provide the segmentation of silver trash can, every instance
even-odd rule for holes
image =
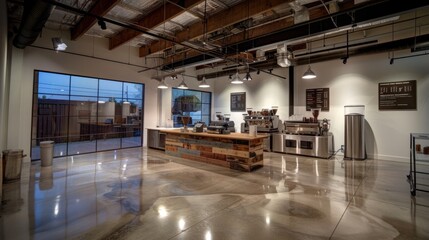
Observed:
[[[361,105],[351,105],[349,106],[345,106],[345,128],[344,132],[345,136],[344,142],[345,146],[344,157],[345,160],[366,160],[365,135],[365,121],[364,112],[365,106]]]
[[[23,154],[23,149],[10,149],[8,150],[4,150],[2,159],[3,163],[3,181],[6,183],[20,180],[21,176],[22,162],[23,158],[27,155]]]
[[[40,142],[40,150],[41,162],[41,166],[44,167],[52,166],[52,162],[54,153],[54,141],[44,141]]]

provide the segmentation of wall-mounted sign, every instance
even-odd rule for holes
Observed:
[[[387,82],[379,83],[379,110],[417,110],[416,84],[416,80],[408,80],[410,81]]]
[[[313,108],[320,108],[322,112],[323,111],[329,111],[329,88],[318,88],[314,89],[306,89],[306,110],[309,111]]]
[[[231,111],[240,112],[240,111],[244,112],[246,109],[246,93],[244,92],[238,92],[236,93],[231,93],[230,100],[230,105]]]

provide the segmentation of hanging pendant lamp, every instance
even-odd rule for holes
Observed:
[[[188,87],[186,83],[184,82],[184,78],[182,75],[182,81],[178,87],[180,89],[188,89]]]
[[[164,78],[163,78],[158,85],[158,88],[161,89],[167,89],[168,87],[165,82]]]
[[[232,81],[230,82],[233,84],[242,84],[243,82],[240,78],[238,73],[238,69]]]
[[[205,77],[204,76],[200,84],[199,85],[200,88],[209,88],[210,86],[206,81]]]
[[[311,79],[316,78],[316,74],[311,70],[311,66],[309,64],[308,67],[307,71],[303,74],[302,78],[305,79]]]

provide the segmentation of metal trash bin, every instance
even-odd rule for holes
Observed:
[[[27,155],[23,154],[23,149],[9,149],[3,151],[3,159],[2,157],[3,165],[3,180],[5,183],[20,180],[21,176],[22,162],[23,158]]]
[[[41,143],[40,141],[41,166],[43,167],[52,166],[52,162],[54,153],[54,141],[42,141]]]
[[[365,105],[350,105],[345,107],[345,143],[344,160],[366,160],[365,135],[365,119],[364,115]]]

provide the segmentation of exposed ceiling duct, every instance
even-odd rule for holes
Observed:
[[[261,49],[258,49],[256,52],[255,60],[258,62],[267,60],[267,57],[265,55],[265,51]]]
[[[421,7],[425,7],[428,4],[425,2],[414,0],[405,5],[399,2],[391,0],[392,1],[383,1],[372,4],[350,8],[345,11],[340,11],[334,14],[328,15],[303,23],[294,25],[269,34],[242,41],[229,46],[225,44],[224,49],[232,47],[238,52],[259,50],[268,51],[272,49],[276,49],[279,43],[296,43],[315,36],[322,36],[339,31],[343,31],[342,29],[352,28],[353,23],[357,24],[356,30],[367,26],[375,21],[383,21],[382,18],[390,19],[391,16],[395,16]],[[211,56],[195,55],[183,60],[171,63],[164,66],[165,69],[177,68],[183,65],[188,65],[196,63],[203,59],[208,60],[213,58]],[[333,17],[335,19],[336,27],[332,22]],[[350,15],[353,11],[354,22]],[[381,12],[380,9],[386,9]],[[397,19],[396,17],[391,19]]]
[[[308,21],[309,19],[309,13],[308,9],[304,6],[298,1],[293,1],[295,2],[290,2],[289,4],[294,11],[294,23],[296,24]]]
[[[319,1],[320,0],[296,0],[289,3],[290,6],[294,12],[294,23],[296,24],[308,21],[310,20],[308,8],[304,6],[304,5]]]
[[[286,44],[279,44],[277,47],[277,64],[281,67],[287,67],[291,66],[290,53],[289,54],[287,48]]]
[[[13,45],[18,48],[22,49],[31,44],[36,40],[43,28],[51,13],[55,6],[41,0],[37,0],[35,1],[24,1],[24,8],[23,19],[20,25],[19,30],[13,41]]]

